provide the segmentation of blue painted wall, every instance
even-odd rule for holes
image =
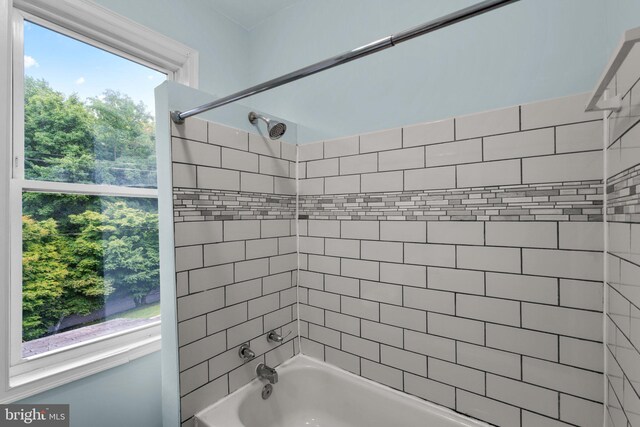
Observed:
[[[639,2],[635,0],[522,0],[517,3],[377,54],[258,96],[252,101],[254,105],[299,123],[299,142],[343,136],[503,107],[592,90],[623,30],[640,24]],[[251,65],[250,79],[253,84],[372,41],[471,4],[478,0],[401,0],[397,1],[377,0],[302,0],[254,28],[250,33]]]

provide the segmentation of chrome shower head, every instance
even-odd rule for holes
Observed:
[[[263,121],[267,124],[267,128],[270,139],[274,140],[278,139],[284,135],[286,131],[286,126],[284,123],[276,121],[272,119],[267,118],[254,112],[250,112],[248,116],[249,121],[256,126],[258,118]]]

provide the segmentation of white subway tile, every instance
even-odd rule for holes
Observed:
[[[385,261],[403,263],[403,247],[402,243],[397,242],[369,241],[363,240],[361,243],[362,258],[370,260]]]
[[[365,174],[361,174],[361,191],[366,193],[375,192],[402,191],[403,189],[403,171],[394,171],[392,172],[385,172]]]
[[[419,264],[432,266],[453,267],[455,266],[455,245],[427,244],[404,243],[404,262],[411,264]]]
[[[455,294],[451,292],[447,292],[434,290],[405,287],[403,294],[404,302],[403,306],[413,308],[419,309],[431,312],[436,312],[454,315],[455,313]]]
[[[324,256],[316,255],[309,255],[309,270],[324,273],[340,275],[340,258]]]
[[[391,129],[360,135],[360,153],[374,152],[377,151],[388,150],[402,147],[402,129],[400,128]]]
[[[380,263],[380,280],[384,282],[400,284],[400,285],[411,286],[426,288],[427,282],[426,266],[421,266],[404,264]]]
[[[408,147],[420,145],[426,145],[450,141],[454,141],[454,119],[447,119],[439,121],[426,123],[405,127],[403,129],[403,146]]]
[[[327,238],[325,240],[325,251],[326,255],[353,258],[360,258],[360,240],[337,239]]]
[[[324,239],[317,237],[309,237],[301,236],[299,239],[300,252],[309,254],[313,254],[324,255]]]
[[[341,313],[350,315],[369,320],[379,321],[380,315],[379,303],[346,296],[341,296]]]
[[[260,335],[264,332],[262,318],[259,317],[240,324],[227,330],[227,343],[228,347],[231,347],[239,345],[244,342],[254,338]]]
[[[339,159],[335,158],[334,159],[316,160],[307,162],[307,177],[309,178],[331,176],[335,176],[339,174],[338,167]]]
[[[520,355],[515,354],[489,348],[461,342],[456,344],[457,363],[485,371],[494,373],[511,378],[520,379],[521,371],[521,359]]]
[[[268,259],[257,259],[254,260],[239,262],[235,264],[235,282],[244,281],[260,277],[268,276],[269,272],[269,266]]]
[[[274,193],[274,179],[270,176],[266,176],[262,174],[257,174],[245,172],[240,172],[240,187],[241,191],[251,192],[266,193]]]
[[[602,340],[602,316],[600,313],[554,306],[543,305],[527,303],[522,303],[522,327],[563,335],[592,340]]]
[[[425,152],[423,147],[415,147],[417,148],[412,148],[388,151],[379,153],[379,170],[382,171],[421,168],[425,167]]]
[[[293,162],[295,162],[297,158],[297,144],[295,143],[282,140],[281,143],[281,158]],[[294,175],[290,175],[291,177],[296,176]]]
[[[247,303],[242,303],[215,311],[207,314],[207,333],[212,334],[218,332],[239,324],[247,320]]]
[[[457,188],[468,188],[488,186],[504,185],[521,184],[521,175],[520,160],[504,160],[498,161],[461,165],[457,166]],[[536,160],[534,159],[524,159],[527,160]]]
[[[511,132],[517,132],[519,129],[519,107],[510,107],[503,109],[490,111],[456,118],[455,122],[456,132],[456,140],[465,139],[488,135],[492,135]]]
[[[558,279],[554,278],[514,274],[496,273],[487,272],[486,275],[486,295],[496,297],[524,301],[536,302],[548,304],[558,304]]]
[[[222,148],[222,167],[229,169],[252,172],[258,172],[258,155],[244,151],[226,148]]]
[[[604,372],[604,354],[602,342],[600,343],[566,337],[560,337],[560,363],[582,368],[598,372]]]
[[[387,365],[425,377],[427,376],[427,358],[426,356],[383,345],[380,347],[381,362]]]
[[[172,122],[171,125],[171,136],[194,140],[196,141],[207,142],[207,121],[192,117],[187,119],[186,119],[184,124],[179,125]]]
[[[542,155],[554,154],[554,128],[547,128],[532,131],[520,132],[484,138],[483,143],[484,161],[529,157]]]
[[[521,106],[521,121],[523,130],[537,128],[574,123],[592,120],[598,120],[602,118],[602,114],[598,112],[594,112],[586,113],[584,110],[587,103],[589,94],[581,94],[570,96],[526,104]]]
[[[520,302],[494,298],[490,298],[479,296],[458,294],[456,297],[456,315],[464,317],[496,323],[514,326],[520,326]]]
[[[409,330],[404,330],[404,348],[422,354],[440,359],[447,360],[454,362],[456,359],[456,342],[453,340],[437,336]]]
[[[309,324],[309,338],[311,339],[336,348],[340,347],[341,333],[315,324]]]
[[[380,239],[390,241],[413,242],[426,242],[426,222],[420,221],[380,221]]]
[[[455,388],[447,385],[405,372],[404,375],[404,392],[414,395],[431,402],[450,408],[455,408]]]
[[[571,251],[565,250],[523,249],[523,273],[528,274],[567,278],[571,279],[602,280],[602,254],[595,252]]]
[[[176,272],[179,272],[203,267],[203,261],[202,246],[199,245],[197,246],[179,247],[175,249],[175,266]]]
[[[380,323],[368,321],[369,320],[361,319],[361,337],[377,341],[381,343],[392,345],[398,347],[402,347],[403,343],[403,329],[396,327]]]
[[[292,275],[296,275],[296,271],[291,272],[286,272],[278,274],[273,274],[263,279],[263,284],[264,294],[266,294],[281,291],[289,288],[294,285],[292,283]]]
[[[240,130],[210,122],[208,122],[208,129],[209,143],[246,151],[248,150],[248,133]]]
[[[602,378],[602,374],[595,373],[572,367],[531,358],[525,357],[523,360],[523,379],[524,381],[544,387],[564,392],[580,397],[596,401],[601,401],[603,396]]]
[[[488,374],[486,379],[487,383],[487,388],[486,392],[487,396],[516,406],[534,411],[538,413],[557,418],[559,416],[558,403],[558,393],[554,391],[510,379]]]
[[[260,258],[277,255],[278,251],[278,242],[276,238],[267,239],[249,240],[245,242],[234,242],[235,244],[242,243],[246,243],[246,258],[251,259]]]
[[[329,177],[325,178],[324,194],[337,194],[360,193],[360,175],[348,175],[350,176],[333,177]]]
[[[423,311],[390,305],[382,304],[380,306],[380,322],[390,325],[418,331],[422,332],[426,332],[426,313]]]
[[[296,180],[293,178],[274,177],[274,194],[296,195]]]
[[[196,188],[197,184],[196,171],[196,166],[191,165],[172,163],[172,177],[173,181],[172,183],[173,187],[192,188]]]
[[[603,409],[602,404],[589,401],[565,394],[560,394],[560,419],[576,425],[587,427],[599,427],[603,426]]]
[[[370,154],[366,154],[353,156],[341,157],[339,160],[339,171],[341,175],[347,175],[371,172],[376,172],[378,167],[378,156],[375,152]]]
[[[213,381],[187,395],[180,400],[181,412],[183,418],[182,421],[210,405],[212,401],[216,401],[224,397],[228,394],[228,384],[226,376],[224,376]]]
[[[334,329],[353,335],[360,336],[360,323],[361,319],[351,316],[345,315],[337,312],[329,311],[325,311],[325,325],[330,328]],[[338,295],[338,301],[338,307],[340,303]]]
[[[224,221],[224,241],[244,240],[260,238],[260,221],[256,220],[239,220],[235,221]]]
[[[379,262],[349,259],[341,259],[341,269],[340,271],[343,276],[371,280],[379,281],[379,268],[378,263]]]
[[[180,395],[183,396],[188,393],[200,387],[208,382],[208,366],[207,362],[204,362],[180,373]]]
[[[321,273],[312,272],[303,270],[299,271],[299,282],[300,286],[316,289],[322,290],[324,285],[324,275]]]
[[[275,274],[287,271],[296,270],[297,268],[297,254],[293,253],[290,254],[280,255],[269,258],[269,274]]]
[[[441,360],[429,358],[428,363],[429,378],[439,381],[446,384],[452,385],[458,388],[478,393],[484,393],[485,387],[485,376],[484,372]]]
[[[326,141],[324,143],[324,157],[326,158],[341,157],[360,153],[359,152],[359,136],[353,136]]]
[[[473,140],[460,141],[426,146],[426,167],[450,165],[456,165],[465,163],[480,162],[483,160],[482,155],[482,143],[481,139],[471,139]]]
[[[342,334],[342,350],[380,363],[380,344],[376,342],[367,340],[347,334]]]
[[[568,249],[589,250],[602,251],[604,244],[604,231],[602,222],[559,222],[559,249]]]
[[[259,158],[259,169],[261,174],[273,175],[283,177],[289,177],[289,161],[275,158],[267,156],[261,155]],[[311,162],[307,163],[307,168],[308,167]],[[308,168],[307,171],[308,174]]]
[[[205,337],[207,333],[206,326],[206,316],[202,315],[183,322],[178,322],[178,345],[182,346]]]
[[[264,362],[264,356],[259,356],[238,367],[229,373],[229,391],[232,393],[241,387],[249,383],[255,378],[257,365]]]
[[[262,283],[261,278],[247,281],[235,283],[226,287],[226,292],[225,296],[227,305],[230,305],[245,301],[259,296],[262,294],[261,283]]]
[[[268,313],[273,312],[279,308],[279,295],[275,293],[274,294],[266,295],[262,297],[251,300],[248,303],[248,314],[249,318],[253,318],[264,315]]]
[[[556,335],[532,331],[499,325],[487,324],[486,332],[487,336],[486,345],[492,347],[530,356],[552,360],[557,360],[558,356],[558,339]]]
[[[600,180],[603,176],[602,155],[602,151],[594,151],[590,152],[565,154],[532,158],[526,158],[522,160],[522,184],[570,181]]]
[[[340,221],[320,220],[308,220],[308,236],[329,237],[340,237]]]
[[[324,360],[325,358],[324,345],[315,342],[305,338],[301,338],[301,349],[303,354],[313,357],[320,360]]]
[[[240,173],[236,171],[207,167],[199,167],[197,169],[197,188],[206,189],[227,190],[236,191],[240,191]]]
[[[280,158],[281,156],[281,141],[273,141],[266,137],[252,133],[249,133],[249,151],[255,153],[261,154],[273,157]]]
[[[557,153],[564,153],[595,150],[603,148],[603,120],[574,124],[563,126],[556,127],[556,149]]]
[[[189,291],[188,286],[188,272],[180,272],[176,274],[176,296],[179,297],[183,296],[188,295]]]
[[[557,248],[558,242],[557,222],[505,222],[499,221],[497,222],[486,222],[486,244],[494,246],[528,247],[543,248]]]
[[[314,307],[302,303],[299,305],[300,315],[300,319],[303,321],[309,322],[322,325],[324,322],[324,315],[325,311],[322,309]]]
[[[312,289],[310,289],[308,294],[309,304],[310,305],[321,308],[336,311],[340,311],[340,296],[335,294],[320,291]]]
[[[402,295],[403,293],[402,286],[377,282],[373,282],[362,280],[360,284],[361,293],[360,297],[364,299],[372,300],[391,304],[402,305]]]
[[[324,146],[322,142],[316,142],[312,143],[299,144],[298,148],[299,161],[306,161],[320,159],[324,157],[323,153],[324,149]]]
[[[325,291],[356,297],[360,296],[359,295],[359,280],[357,279],[331,275],[325,275]]]
[[[361,362],[361,375],[364,377],[391,387],[401,390],[403,382],[402,371],[364,359]]]
[[[520,409],[495,400],[489,399],[479,395],[466,392],[463,390],[456,391],[456,407],[457,411],[499,426],[520,427]]]
[[[485,337],[485,323],[475,320],[465,319],[457,317],[434,313],[428,313],[428,333],[467,342],[484,345]]]
[[[190,293],[198,292],[227,285],[234,282],[233,269],[233,264],[226,264],[224,265],[216,266],[195,270],[189,271],[189,285]]]
[[[325,353],[325,361],[330,364],[334,365],[345,370],[349,371],[358,375],[360,374],[360,360],[357,356],[335,349],[331,347],[327,347]]]
[[[225,332],[220,332],[189,344],[180,348],[179,351],[179,363],[181,371],[201,363],[214,356],[226,350],[225,341]]]
[[[579,308],[589,310],[603,311],[603,284],[600,282],[592,282],[564,279],[560,279],[560,305],[567,307]]]
[[[210,145],[205,143],[186,140],[176,138],[172,138],[172,160],[176,162],[215,167],[220,167],[221,163],[220,152],[220,147]]]
[[[429,267],[427,270],[427,287],[431,289],[439,289],[449,291],[476,294],[484,294],[484,272],[444,268],[439,268]]]
[[[316,178],[314,179],[301,179],[298,181],[299,189],[299,195],[320,195],[324,194],[324,178]]]
[[[236,241],[234,242],[227,242],[204,245],[204,266],[210,266],[229,263],[244,260],[245,258],[245,241]]]
[[[468,246],[459,246],[457,249],[457,267],[478,270],[521,273],[521,254],[519,248],[490,247]]]
[[[175,232],[175,246],[182,246],[202,244],[213,243],[222,241],[222,223],[218,221],[208,221],[204,222],[183,222],[174,224]]]
[[[482,222],[470,221],[432,221],[427,223],[427,242],[432,243],[464,244],[471,245],[484,245],[484,225]]]
[[[442,167],[421,169],[407,170],[404,173],[404,191],[419,190],[448,189],[456,188],[456,168],[451,166],[447,167]]]

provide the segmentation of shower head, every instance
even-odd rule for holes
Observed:
[[[263,121],[267,124],[268,133],[270,138],[274,140],[278,139],[283,136],[286,131],[286,126],[284,123],[271,119],[265,117],[254,112],[250,112],[248,116],[249,121],[256,126],[258,118]]]

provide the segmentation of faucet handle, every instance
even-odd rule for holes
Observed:
[[[249,344],[245,343],[240,346],[238,353],[239,357],[245,361],[247,361],[251,360],[255,358],[255,354],[253,350],[251,350]]]
[[[285,336],[278,334],[275,330],[271,330],[267,335],[267,340],[268,342],[277,343],[282,343],[286,337],[288,337],[292,332],[293,331],[289,331]]]

